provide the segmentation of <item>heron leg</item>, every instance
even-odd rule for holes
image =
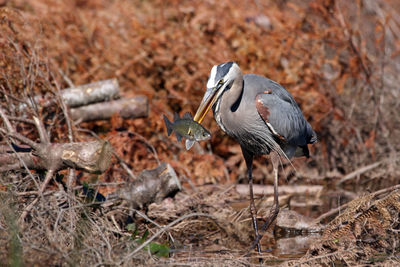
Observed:
[[[278,154],[272,151],[271,156],[271,160],[273,167],[273,171],[274,179],[273,184],[274,182],[274,205],[271,207],[269,215],[267,219],[261,229],[261,233],[263,233],[269,228],[272,223],[276,218],[279,212],[279,208],[278,189],[278,169],[280,160]]]
[[[242,147],[242,151],[246,164],[248,172],[249,191],[250,199],[250,212],[251,214],[253,227],[255,231],[255,238],[257,241],[255,245],[252,245],[252,250],[256,245],[258,253],[261,254],[261,247],[259,243],[259,239],[257,240],[258,236],[259,236],[257,220],[257,212],[254,200],[253,187],[252,167],[253,159],[253,155],[246,150]]]
[[[278,169],[280,160],[278,154],[272,151],[271,156],[271,161],[273,166],[274,184],[274,203],[270,210],[268,217],[262,227],[260,233],[256,238],[251,248],[255,248],[255,244],[259,244],[259,242],[263,236],[265,232],[276,218],[279,212],[279,208],[278,189]]]

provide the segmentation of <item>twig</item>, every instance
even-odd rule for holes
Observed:
[[[130,134],[134,135],[140,138],[152,151],[156,160],[158,165],[160,165],[160,161],[158,157],[158,155],[153,145],[149,143],[146,139],[146,138],[139,134],[134,132],[128,131],[127,130],[128,134]]]
[[[178,223],[182,221],[191,217],[207,217],[213,219],[211,220],[215,220],[215,217],[209,214],[199,213],[193,213],[191,214],[185,215],[177,219],[170,223],[166,226],[162,227],[162,229],[156,233],[133,251],[126,256],[119,262],[118,261],[117,265],[122,265],[124,261],[125,262],[127,261],[134,256],[137,252],[141,250],[154,240],[154,239],[173,226]]]
[[[140,216],[146,220],[152,223],[158,227],[158,228],[163,229],[163,226],[162,226],[156,222],[151,219],[143,213],[136,209],[131,209],[134,211]],[[172,241],[173,242],[175,242],[174,239],[170,233],[169,232],[167,233]]]
[[[112,222],[114,226],[117,230],[118,231],[116,231],[112,229],[111,230],[111,231],[116,232],[117,232],[122,235],[123,234],[118,224],[115,219],[114,215],[109,216],[111,217]]]
[[[373,194],[373,197],[376,197],[385,193],[398,189],[400,189],[400,184],[398,185],[397,185],[390,187],[379,190],[371,194]]]
[[[113,151],[113,155],[117,158],[120,163],[120,164],[130,177],[134,180],[138,179],[137,178],[137,176],[133,174],[133,173],[130,168],[129,168],[127,164],[117,153]]]
[[[4,134],[14,138],[20,141],[25,144],[29,145],[32,148],[37,151],[40,151],[40,144],[37,143],[16,132],[9,132],[7,133],[4,129],[0,129],[0,131],[4,133]]]
[[[346,175],[342,178],[336,183],[337,186],[349,180],[373,169],[377,167],[383,163],[385,161],[379,161],[360,168]]]
[[[71,87],[75,87],[75,86],[69,77],[63,72],[61,68],[58,68],[58,71],[59,73],[63,78],[70,88]]]
[[[27,166],[20,156],[19,153],[17,153],[15,149],[12,145],[7,138],[5,138],[6,142],[12,150],[16,155],[19,161],[20,161],[24,168],[32,179],[35,184],[37,188],[39,188],[39,184],[38,184]],[[4,137],[6,136],[4,135],[3,135]]]
[[[39,195],[39,191],[27,191],[23,192],[16,192],[15,194],[20,197],[25,197],[35,195]],[[43,196],[49,195],[55,193],[51,191],[47,191],[49,192],[45,192],[44,191]]]
[[[43,124],[43,121],[38,119],[38,117],[34,116],[33,117],[34,124],[38,130],[39,136],[41,143],[45,144],[49,144],[50,142],[48,134],[46,132],[45,128]]]
[[[17,121],[26,123],[31,124],[35,124],[35,122],[33,120],[27,119],[21,117],[7,116],[7,118],[11,121]]]
[[[327,218],[341,211],[342,210],[347,208],[349,202],[348,202],[334,209],[332,209],[329,211],[321,215],[313,221],[316,223],[319,223],[326,218]]]
[[[44,181],[41,186],[39,190],[39,195],[42,196],[44,195],[42,195],[48,183],[49,183],[55,172],[55,171],[51,169],[47,171]]]
[[[61,90],[58,84],[58,83],[52,73],[50,73],[54,81],[57,91],[57,98],[60,103],[61,108],[63,112],[65,120],[67,125],[68,133],[68,140],[73,143],[74,139],[72,128],[71,120],[68,113],[68,109],[62,97],[61,96]]]
[[[7,117],[2,108],[0,106],[0,116],[2,117],[3,121],[6,126],[7,130],[11,133],[11,132],[15,132],[15,131]]]
[[[16,97],[13,95],[6,92],[4,86],[2,85],[0,85],[1,91],[1,93],[7,98],[5,99],[9,98],[19,103],[23,104],[28,105],[27,102],[21,99]],[[7,83],[8,83],[8,80],[4,77]],[[11,87],[10,84],[9,87]]]
[[[25,219],[27,215],[36,203],[38,202],[39,198],[40,197],[38,197],[34,199],[24,210],[18,220],[18,223],[21,224]]]

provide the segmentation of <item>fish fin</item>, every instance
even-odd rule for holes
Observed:
[[[182,119],[191,119],[192,120],[193,119],[192,115],[188,112],[186,112],[182,117]]]
[[[185,144],[186,146],[186,150],[188,150],[194,145],[195,141],[196,140],[193,140],[187,139]]]
[[[178,113],[174,112],[174,119],[173,117],[174,122],[175,122],[181,119],[180,118],[180,117]]]
[[[169,136],[170,136],[173,130],[172,128],[172,124],[169,120],[165,115],[163,115],[165,124],[167,129],[168,135]]]
[[[182,135],[177,132],[175,132],[176,137],[178,142],[180,142],[182,139]]]

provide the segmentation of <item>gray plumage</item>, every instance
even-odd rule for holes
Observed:
[[[218,123],[223,130],[237,140],[241,145],[249,150],[253,155],[269,154],[272,149],[279,153],[281,149],[289,159],[295,156],[308,156],[308,151],[307,144],[312,144],[317,140],[316,135],[310,125],[305,119],[299,107],[289,92],[276,82],[261,76],[253,74],[248,74],[243,76],[242,86],[238,83],[233,82],[231,87],[226,89],[226,91],[213,107],[213,111]],[[258,100],[268,109],[269,113],[267,122],[261,117],[255,103]],[[219,106],[228,107],[224,112],[220,112]],[[272,132],[274,131],[279,134],[285,141]],[[270,91],[270,93],[263,93],[266,91]]]
[[[269,154],[271,150],[276,151],[282,155],[282,150],[285,154],[289,159],[295,156],[308,156],[308,151],[307,144],[312,144],[317,140],[316,135],[310,125],[305,119],[299,107],[294,99],[288,91],[276,82],[261,76],[253,74],[242,75],[240,70],[236,63],[229,62],[222,66],[217,66],[214,84],[225,77],[231,72],[229,79],[224,81],[228,83],[222,94],[216,101],[213,106],[214,117],[221,128],[228,134],[236,139],[241,145],[254,155]],[[260,115],[257,109],[256,101],[260,101],[269,112],[267,121]],[[279,138],[273,131],[283,137]]]

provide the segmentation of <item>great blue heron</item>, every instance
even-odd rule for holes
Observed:
[[[259,242],[263,234],[275,219],[279,211],[278,192],[278,170],[280,157],[290,159],[294,156],[309,156],[309,151],[307,145],[317,141],[316,133],[305,119],[297,103],[288,91],[279,84],[262,76],[251,74],[243,75],[241,70],[235,62],[229,62],[213,66],[208,80],[205,94],[194,117],[195,122],[201,123],[208,111],[212,107],[215,119],[222,130],[232,137],[240,144],[248,171],[250,199],[250,209],[255,235],[255,241],[252,248],[256,246],[259,253],[261,253],[261,248]],[[256,219],[257,211],[254,203],[252,169],[253,157],[257,155],[271,154],[274,176],[274,204],[267,219],[259,232]]]

